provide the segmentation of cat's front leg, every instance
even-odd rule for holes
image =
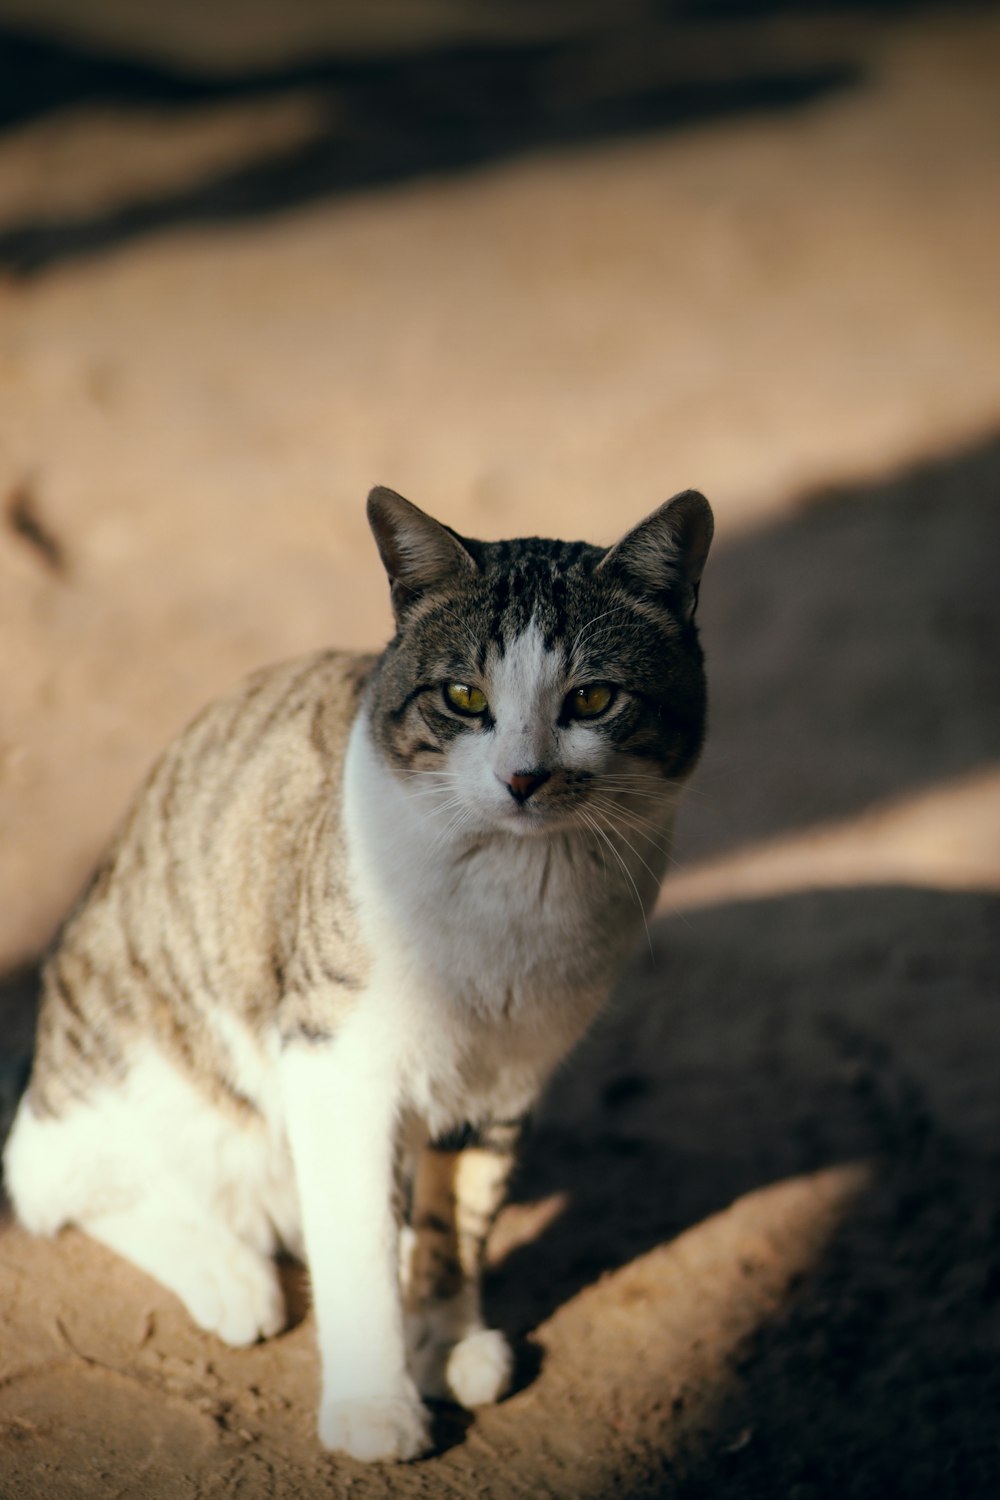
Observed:
[[[407,1372],[398,1271],[398,1228],[394,1203],[394,1164],[399,1101],[397,1068],[391,1043],[372,1012],[359,1003],[341,1023],[334,1037],[294,1034],[284,1046],[281,1069],[287,1127],[300,1200],[303,1234],[317,1322],[322,1378],[318,1431],[323,1444],[362,1460],[409,1460],[429,1447],[429,1417]]]
[[[406,1301],[411,1367],[424,1395],[451,1397],[469,1409],[496,1401],[508,1390],[514,1361],[503,1334],[484,1326],[481,1305],[481,1270],[487,1235],[503,1202],[521,1130],[521,1120],[492,1123],[469,1135],[466,1141],[442,1139],[425,1147],[414,1182],[413,1239],[409,1260]]]

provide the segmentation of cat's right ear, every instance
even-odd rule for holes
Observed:
[[[382,486],[371,489],[367,502],[367,515],[390,584],[393,607],[398,619],[401,612],[425,591],[445,583],[449,578],[476,573],[477,565],[456,534],[395,492]]]

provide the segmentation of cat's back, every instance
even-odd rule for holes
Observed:
[[[204,1035],[207,1020],[217,1008],[248,1018],[272,1008],[291,946],[310,841],[339,822],[341,777],[348,739],[375,657],[325,651],[259,669],[204,709],[164,751],[141,788],[46,965],[33,1088],[61,1093],[70,1080],[122,1071],[138,1038],[152,1031],[205,1062],[213,1051]]]
[[[259,669],[205,708],[165,750],[137,796],[84,901],[84,909],[97,903],[110,885],[126,879],[138,889],[151,881],[168,885],[181,872],[188,883],[204,870],[217,890],[227,875],[243,888],[258,883],[275,865],[277,851],[296,839],[317,810],[317,802],[337,800],[349,734],[374,658],[325,650]]]

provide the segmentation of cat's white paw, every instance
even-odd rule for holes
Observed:
[[[126,1210],[80,1219],[80,1227],[164,1284],[184,1303],[195,1323],[234,1346],[244,1346],[277,1333],[285,1324],[285,1304],[273,1258],[248,1245],[219,1223],[207,1218],[176,1219],[155,1202],[141,1201]]]
[[[226,1343],[236,1347],[244,1347],[278,1332],[284,1327],[286,1318],[284,1299],[273,1261],[240,1244],[230,1249],[217,1265],[200,1267],[200,1274],[179,1290],[194,1320],[200,1327],[217,1335]]]
[[[456,1343],[448,1356],[445,1373],[446,1383],[451,1393],[461,1406],[471,1409],[498,1401],[509,1390],[513,1369],[513,1356],[507,1341],[497,1329],[478,1329]]]
[[[430,1445],[429,1414],[416,1396],[402,1395],[390,1398],[324,1402],[319,1415],[319,1437],[327,1448],[343,1452],[360,1461],[409,1461],[428,1451]]]

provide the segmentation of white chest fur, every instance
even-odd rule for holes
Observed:
[[[506,831],[454,828],[448,812],[435,811],[435,797],[400,780],[377,754],[363,715],[355,725],[346,761],[345,816],[361,929],[374,959],[371,1002],[383,1006],[399,1040],[412,1102],[434,1121],[450,1124],[473,1113],[514,1113],[529,1106],[549,1071],[586,1028],[605,999],[656,893],[658,872],[623,848],[613,852],[586,830],[522,835]]]

